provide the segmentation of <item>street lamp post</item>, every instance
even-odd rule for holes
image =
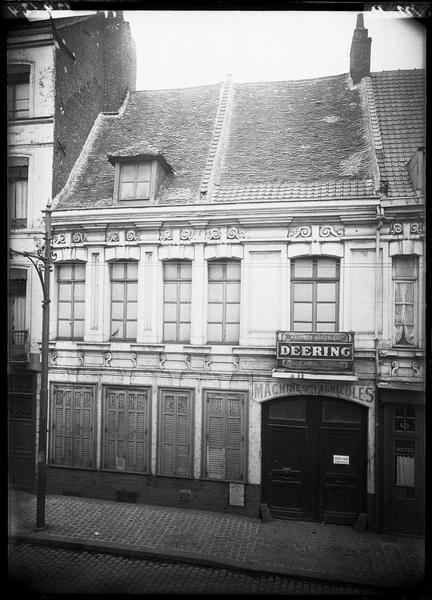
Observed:
[[[51,220],[52,204],[48,202],[45,210],[41,211],[45,214],[45,228],[44,245],[38,249],[37,254],[28,252],[22,252],[11,249],[10,254],[24,256],[31,261],[37,272],[41,283],[43,295],[41,362],[41,377],[39,419],[39,441],[37,479],[36,530],[45,529],[45,507],[47,462],[46,457],[47,427],[48,385],[49,328],[50,296],[50,274],[54,257],[51,247]]]

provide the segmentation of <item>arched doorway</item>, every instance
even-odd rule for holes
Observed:
[[[263,449],[263,501],[267,503],[273,515],[279,518],[296,519],[349,525],[354,523],[360,512],[366,512],[367,425],[367,409],[356,403],[328,397],[312,396],[293,396],[270,401],[263,405],[262,433]]]

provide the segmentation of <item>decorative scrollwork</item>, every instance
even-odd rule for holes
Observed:
[[[238,372],[239,371],[240,363],[240,357],[236,355],[233,355],[232,359],[234,368],[234,372]]]
[[[78,353],[78,357],[80,362],[80,366],[84,366],[85,356],[85,355],[83,351],[81,351]]]
[[[66,235],[61,233],[54,236],[53,240],[54,244],[66,244]]]
[[[159,356],[159,365],[160,369],[164,369],[165,368],[166,356],[164,353],[160,353]]]
[[[57,358],[58,356],[56,351],[55,350],[51,350],[49,354],[49,358],[51,366],[57,366]]]
[[[421,363],[417,361],[413,361],[412,366],[412,368],[414,372],[414,377],[419,377],[421,376],[420,371],[421,367]]]
[[[128,241],[137,241],[139,238],[138,234],[133,230],[128,230],[130,231],[127,231],[125,237],[127,242]]]
[[[423,225],[422,223],[412,222],[410,225],[410,233],[413,234],[422,234],[423,232]]]
[[[330,237],[330,235],[334,236],[335,237],[342,237],[343,233],[343,230],[341,229],[336,230],[332,225],[325,225],[320,227],[319,233],[320,237],[324,237],[325,238]]]
[[[390,234],[394,234],[399,235],[403,233],[403,224],[401,223],[394,223],[391,225]]]
[[[234,227],[230,227],[227,231],[227,239],[244,239],[245,237],[245,232],[238,229],[239,228]]]
[[[204,361],[205,369],[208,373],[210,371],[211,363],[212,363],[212,359],[211,355],[206,355]]]
[[[312,231],[311,226],[306,225],[308,226],[301,226],[296,229],[294,233],[293,231],[289,236],[290,239],[294,239],[299,237],[303,238],[307,238],[311,236],[312,235]]]
[[[110,367],[111,366],[110,363],[112,359],[112,355],[110,352],[106,352],[104,355],[104,366]]]
[[[132,352],[130,356],[133,368],[136,368],[137,366],[137,354]]]
[[[188,354],[186,354],[184,359],[186,367],[187,370],[191,369],[191,356]]]
[[[115,231],[107,231],[106,234],[106,241],[109,242],[119,242],[119,232]]]
[[[72,234],[72,243],[79,244],[77,243],[82,243],[86,241],[87,241],[87,237],[84,232],[77,231]]]
[[[173,233],[171,229],[167,229],[160,232],[160,241],[172,241],[173,239]]]
[[[397,361],[392,361],[391,364],[391,376],[396,376],[399,368],[399,362]]]
[[[213,240],[211,239],[218,240],[221,238],[221,233],[220,229],[216,228],[213,228],[206,231],[206,239],[209,240]]]
[[[191,240],[192,240],[194,233],[192,229],[188,228],[184,229],[183,228],[180,232],[180,240],[184,241]]]

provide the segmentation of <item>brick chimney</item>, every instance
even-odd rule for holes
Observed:
[[[357,14],[357,21],[352,40],[350,55],[350,73],[353,83],[356,84],[360,82],[363,77],[370,76],[371,39],[368,35],[368,31],[364,26],[363,14]]]

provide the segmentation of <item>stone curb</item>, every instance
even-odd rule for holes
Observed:
[[[387,590],[400,589],[400,583],[392,582],[384,584],[378,580],[355,577],[347,575],[341,580],[330,576],[326,573],[315,570],[290,569],[274,566],[266,566],[259,564],[245,563],[233,560],[228,561],[220,558],[205,557],[199,553],[179,551],[169,549],[157,549],[141,546],[143,547],[121,543],[89,541],[71,537],[49,535],[41,531],[33,533],[15,533],[9,534],[9,540],[38,545],[51,545],[56,547],[93,552],[98,552],[135,558],[155,558],[161,560],[182,562],[210,567],[215,567],[248,572],[256,574],[281,575],[316,582],[339,585],[359,585],[376,592],[378,588]]]

